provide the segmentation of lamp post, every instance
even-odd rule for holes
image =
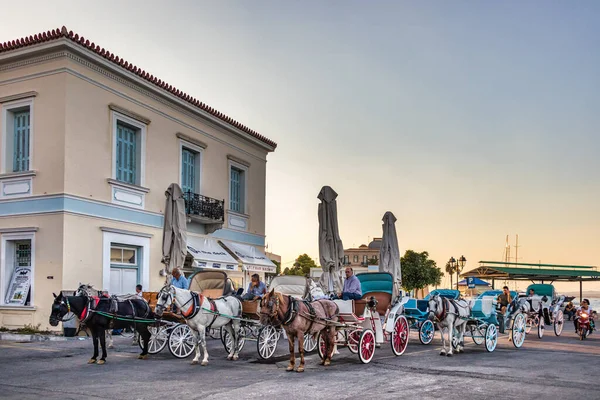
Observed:
[[[457,277],[457,290],[459,290],[458,285],[459,279],[459,275],[462,271],[467,260],[466,259],[463,254],[457,261],[453,256],[449,259],[448,263],[450,266],[452,271],[456,271]]]

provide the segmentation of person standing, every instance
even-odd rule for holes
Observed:
[[[173,280],[172,278],[171,284],[175,287],[181,289],[188,290],[189,286],[189,283],[186,277],[180,272],[179,267],[178,269],[177,267],[173,269],[172,274]],[[172,312],[177,312],[177,307],[173,301],[171,308],[172,306]]]

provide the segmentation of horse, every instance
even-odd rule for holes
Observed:
[[[70,312],[76,315],[91,330],[94,347],[94,353],[88,364],[105,364],[107,356],[105,337],[105,332],[111,325],[118,329],[133,326],[143,339],[143,350],[138,359],[147,359],[149,341],[151,336],[147,323],[133,322],[136,318],[145,320],[154,319],[154,315],[147,304],[143,299],[135,298],[124,301],[116,301],[116,310],[112,313],[113,299],[96,297],[89,297],[85,294],[78,296],[63,296],[61,292],[58,296],[53,293],[54,298],[49,319],[50,325],[57,326],[59,322],[65,322],[64,316]],[[102,357],[98,361],[98,340],[102,348]]]
[[[87,295],[88,298],[98,295],[99,291],[95,289],[89,284],[84,284],[80,282],[78,289],[74,293],[75,296],[80,296]],[[108,344],[107,348],[111,349],[114,348],[112,334],[112,329],[107,329],[105,332],[105,339]],[[79,327],[85,327],[82,323]]]
[[[194,333],[196,355],[192,361],[192,365],[198,364],[200,356],[200,344],[204,355],[201,363],[202,367],[208,365],[208,354],[206,346],[206,335],[207,329],[215,329],[224,327],[232,339],[232,345],[231,350],[227,357],[228,360],[238,360],[239,356],[240,320],[242,313],[242,303],[236,296],[225,296],[213,300],[201,294],[170,285],[162,288],[158,294],[158,298],[156,306],[156,315],[160,318],[166,309],[173,303],[179,308],[188,325]]]
[[[465,299],[451,300],[436,294],[430,298],[428,303],[430,320],[435,320],[441,333],[442,343],[442,348],[440,355],[452,356],[452,343],[454,336],[454,327],[458,333],[456,351],[458,353],[464,352],[464,334],[466,329],[467,321],[471,313],[471,308],[469,304]],[[444,331],[446,328],[448,332],[448,350],[446,350],[446,344]]]
[[[261,299],[260,310],[260,321],[262,325],[282,326],[287,334],[290,354],[290,360],[286,371],[293,371],[295,367],[295,341],[297,337],[300,356],[300,363],[296,372],[303,372],[305,368],[304,351],[304,334],[315,334],[320,332],[325,342],[324,357],[320,365],[329,366],[334,348],[336,333],[335,326],[328,322],[338,322],[339,309],[335,302],[326,299],[322,299],[311,302],[298,300],[290,296],[285,296],[273,289]]]

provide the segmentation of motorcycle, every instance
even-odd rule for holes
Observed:
[[[587,311],[583,310],[579,310],[576,315],[578,320],[578,332],[580,340],[584,340],[593,330],[593,322],[590,315]]]

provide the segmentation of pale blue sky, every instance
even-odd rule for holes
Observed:
[[[29,2],[26,10],[15,2],[3,2],[0,42],[64,25],[278,142],[278,150],[268,158],[267,243],[289,263],[301,252],[317,257],[317,194],[324,184],[337,190],[341,236],[345,247],[366,243],[369,237],[381,236],[381,218],[386,210],[395,212],[401,249],[427,250],[441,267],[450,256],[466,255],[470,269],[479,259],[500,259],[506,234],[520,234],[520,261],[597,264],[600,254],[599,163],[599,137],[600,3],[593,1],[564,2],[544,1],[428,1],[173,1]]]

